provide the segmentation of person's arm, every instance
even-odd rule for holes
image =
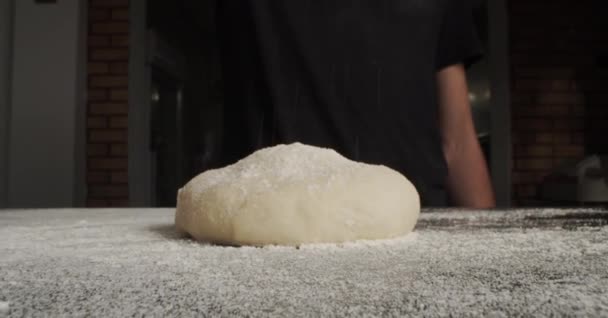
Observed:
[[[473,121],[468,95],[468,90],[464,68],[462,64],[458,64],[446,67],[437,72],[439,107],[439,120],[444,153],[448,167],[447,187],[453,204],[460,206],[474,208],[490,208],[495,206],[494,194],[490,180],[486,162],[477,138]]]

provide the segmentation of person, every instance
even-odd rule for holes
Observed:
[[[224,164],[232,163],[258,149],[276,144],[297,142],[334,149],[350,159],[375,164],[383,164],[404,174],[417,187],[423,206],[441,206],[452,205],[479,208],[493,207],[495,203],[486,163],[475,133],[468,96],[465,68],[482,55],[474,27],[471,6],[460,0],[232,0],[218,2],[217,17],[224,81],[225,106],[224,113]]]

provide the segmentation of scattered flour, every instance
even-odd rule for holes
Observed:
[[[257,151],[234,164],[221,169],[210,170],[198,176],[192,184],[198,188],[193,191],[199,193],[207,189],[225,184],[233,185],[245,193],[249,191],[262,192],[281,187],[285,184],[297,181],[321,178],[327,182],[323,185],[328,187],[337,175],[351,172],[364,164],[349,160],[342,156],[332,149],[324,149],[321,153],[317,147],[297,143],[290,145],[279,145],[262,149]],[[311,185],[310,191],[319,191],[323,189],[318,185]],[[250,187],[250,180],[256,180],[256,187]]]
[[[230,247],[202,244],[181,237],[172,226],[173,211],[168,209],[88,210],[0,211],[0,298],[8,307],[8,316],[225,316],[584,316],[599,317],[608,315],[608,226],[604,223],[608,212],[597,210],[521,210],[506,212],[480,211],[429,211],[422,213],[416,232],[405,237],[383,241],[306,245],[299,247]]]

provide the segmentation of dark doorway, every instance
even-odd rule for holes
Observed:
[[[160,69],[152,68],[151,97],[151,127],[150,138],[151,142],[150,149],[153,153],[152,166],[153,180],[155,180],[155,206],[175,206],[176,200],[175,191],[180,185],[180,179],[182,167],[179,160],[181,148],[179,138],[181,127],[182,90],[181,83]]]
[[[221,106],[220,78],[219,65],[213,18],[214,1],[178,0],[174,1],[154,0],[146,0],[147,51],[150,89],[150,139],[152,186],[152,205],[164,207],[175,207],[178,189],[196,175],[213,166],[220,140]]]

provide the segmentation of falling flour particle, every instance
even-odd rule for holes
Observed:
[[[418,193],[412,184],[401,174],[384,166],[365,164],[349,160],[332,150],[295,143],[262,149],[230,166],[205,172],[196,177],[179,191],[175,221],[178,228],[199,240],[238,245],[298,245],[310,243],[333,243],[394,238],[410,233],[419,217],[420,205]]]

